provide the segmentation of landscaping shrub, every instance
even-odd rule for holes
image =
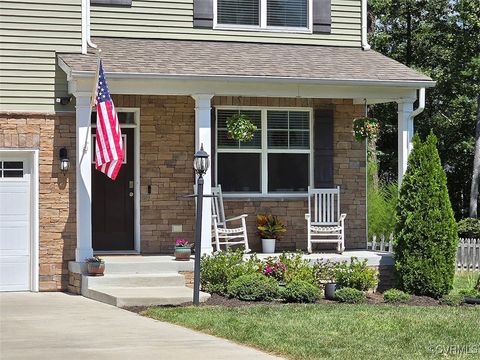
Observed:
[[[346,262],[333,262],[328,260],[326,261],[320,261],[315,263],[312,268],[313,275],[316,285],[321,286],[325,285],[327,283],[331,283],[335,281],[337,272],[340,268],[346,264]]]
[[[385,302],[392,303],[408,302],[411,298],[411,295],[397,289],[389,289],[383,293],[383,295]]]
[[[477,280],[477,282],[475,288],[475,289],[480,292],[480,274]]]
[[[362,291],[353,288],[345,287],[335,291],[335,300],[341,302],[355,304],[364,302],[366,299],[366,294]]]
[[[284,299],[289,302],[308,303],[312,303],[319,299],[320,295],[320,289],[316,286],[306,281],[298,279],[294,279],[288,283],[284,289],[281,294]]]
[[[360,261],[356,258],[352,256],[350,263],[339,264],[336,274],[336,281],[340,286],[354,288],[361,291],[365,291],[374,288],[378,283],[378,281],[375,269],[367,268],[367,259]]]
[[[407,170],[402,183],[397,210],[397,221],[394,246],[396,265],[396,271],[400,288],[409,293],[430,296],[437,298],[449,293],[452,288],[455,270],[454,263],[457,249],[458,239],[457,228],[447,190],[445,173],[442,167],[436,146],[436,137],[431,133],[423,143],[418,136],[414,136],[413,142],[414,146],[409,158]]]
[[[440,299],[439,303],[443,305],[454,306],[458,306],[464,303],[464,296],[460,294],[446,294],[448,295],[443,295]]]
[[[476,218],[467,218],[460,220],[458,223],[458,233],[459,237],[466,238],[480,238],[480,219]]]
[[[246,274],[248,275],[243,275],[231,281],[227,288],[228,296],[240,299],[240,300],[251,301],[271,300],[278,297],[279,289],[278,284],[275,279],[259,274]]]
[[[313,268],[309,260],[303,258],[303,254],[300,252],[295,253],[282,253],[279,257],[280,262],[285,265],[286,269],[284,280],[289,283],[293,279],[297,279],[309,282],[313,285],[317,284],[316,283],[313,273]]]
[[[230,282],[242,275],[255,273],[261,271],[262,263],[254,256],[250,257],[247,261],[243,261],[243,251],[239,249],[234,251],[219,252],[210,256],[204,255],[201,260],[201,267],[200,282],[203,290],[210,293],[217,293],[223,295],[227,295],[227,287]]]
[[[278,282],[283,283],[285,282],[286,272],[286,265],[281,262],[278,258],[274,257],[269,257],[264,261],[263,270],[263,274],[268,277],[271,277],[278,281]]]

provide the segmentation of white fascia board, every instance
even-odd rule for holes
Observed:
[[[315,84],[281,83],[282,84],[262,81],[255,82],[221,81],[177,80],[168,80],[155,78],[145,79],[140,79],[109,77],[107,80],[111,94],[138,95],[173,95],[212,94],[218,96],[270,97],[329,98],[358,99],[385,99],[385,102],[416,98],[416,87],[388,87],[379,85],[373,86],[359,85],[339,86]],[[92,78],[87,76],[82,78],[73,78],[69,83],[69,93],[87,93],[92,91]]]
[[[354,85],[377,86],[400,87],[420,88],[425,87],[435,87],[436,81],[416,80],[392,80],[358,79],[337,79],[311,78],[280,77],[260,76],[246,76],[224,75],[203,75],[181,74],[138,73],[130,72],[126,73],[120,72],[105,72],[107,78],[112,79],[114,78],[119,79],[150,79],[154,78],[158,80],[176,80],[183,81],[187,80],[206,81],[212,80],[221,81],[254,82],[290,83],[301,84],[334,85]],[[77,71],[69,70],[71,76],[76,78],[91,77],[95,76],[93,71]]]

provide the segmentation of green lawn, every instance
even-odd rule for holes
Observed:
[[[262,305],[237,308],[214,307],[158,308],[149,309],[142,314],[156,319],[178,324],[294,359],[388,359],[461,358],[480,358],[480,307],[425,307],[378,305],[321,304],[310,305],[293,305],[273,306]],[[455,355],[451,353],[443,356],[438,353],[449,346],[458,346],[470,350],[470,355]]]

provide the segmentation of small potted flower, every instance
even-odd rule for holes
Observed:
[[[274,253],[276,240],[280,240],[280,235],[286,232],[286,227],[276,216],[270,215],[258,214],[256,218],[257,223],[257,227],[258,233],[262,241],[262,249],[263,253]]]
[[[86,257],[85,261],[87,264],[87,271],[89,276],[104,276],[105,264],[103,260],[96,256],[93,257],[87,258]]]
[[[192,254],[191,247],[191,246],[188,240],[182,239],[177,239],[175,242],[175,260],[180,261],[186,261],[190,260],[191,252]]]
[[[339,289],[340,287],[336,281],[336,275],[340,267],[343,266],[344,262],[338,263],[327,260],[327,261],[316,263],[313,268],[315,280],[316,278],[319,286],[324,286],[324,294],[326,299],[333,300],[335,291]]]

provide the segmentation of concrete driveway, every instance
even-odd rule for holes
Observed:
[[[166,323],[143,317],[133,313],[79,296],[57,293],[0,293],[0,356],[1,360],[12,359],[65,359],[69,360],[94,358],[103,360],[112,359],[132,359],[136,360],[157,359],[179,360],[184,359],[226,359],[230,360],[241,359],[256,359],[263,360],[279,358],[218,338]]]

